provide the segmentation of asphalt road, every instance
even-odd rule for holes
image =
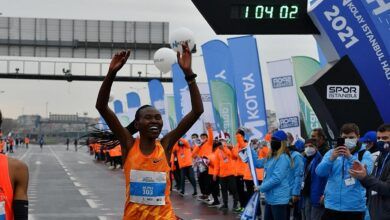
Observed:
[[[29,150],[22,147],[16,148],[14,153],[9,156],[20,159],[27,163],[29,168],[30,177],[28,193],[29,199],[29,220],[68,220],[72,219],[95,220],[102,220],[121,219],[124,207],[125,183],[124,176],[122,170],[109,170],[108,167],[101,162],[94,161],[92,156],[89,155],[85,147],[80,148],[78,152],[74,151],[73,147],[70,147],[70,151],[66,151],[66,146],[60,145],[44,146],[42,152],[38,145],[30,145]],[[171,196],[174,208],[177,215],[184,219],[191,219],[195,220],[211,219],[215,220],[222,219],[226,220],[235,219],[239,219],[231,211],[225,212],[220,211],[214,208],[210,208],[191,197],[192,188],[189,184],[186,188],[189,195],[181,197],[173,191]]]

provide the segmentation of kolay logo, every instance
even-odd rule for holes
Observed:
[[[299,118],[296,116],[292,117],[280,118],[279,120],[279,124],[280,124],[279,128],[282,129],[290,128],[295,127],[299,127]]]
[[[272,84],[273,88],[280,88],[293,86],[293,80],[292,76],[283,76],[281,77],[276,77],[272,78]]]
[[[342,100],[358,100],[359,98],[360,90],[358,85],[328,85],[327,88],[327,99]]]

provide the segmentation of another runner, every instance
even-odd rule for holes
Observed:
[[[27,196],[28,180],[29,176],[28,172],[28,168],[25,163],[15,159],[10,158],[3,154],[0,154],[0,219],[11,220],[28,220],[28,201]],[[0,113],[0,127],[2,120],[1,110]]]

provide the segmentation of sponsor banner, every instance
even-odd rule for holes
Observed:
[[[135,115],[137,110],[141,105],[140,98],[138,94],[139,93],[134,92],[130,92],[126,94],[127,104],[127,113],[130,122],[134,120],[135,119]]]
[[[279,129],[283,129],[284,131],[289,132],[296,138],[301,136],[300,130],[299,105],[298,96],[293,73],[294,71],[292,63],[290,59],[285,59],[283,60],[273,61],[267,63],[268,71],[270,77],[271,83],[271,89],[273,97]]]
[[[189,112],[190,112],[192,107],[191,103],[191,99],[189,91],[188,86],[184,78],[184,74],[177,63],[172,66],[174,89],[174,100],[175,110],[177,122],[178,124],[182,118]],[[198,87],[200,92],[204,108],[205,111],[195,124],[191,128],[186,135],[189,136],[193,133],[201,134],[205,131],[204,127],[204,123],[210,123],[215,124],[215,120],[214,120],[212,100],[210,95],[210,91],[207,83],[198,83]]]
[[[236,100],[234,89],[227,83],[220,80],[213,80],[209,83],[211,84],[212,102],[216,113],[215,118],[216,116],[216,120],[221,122],[220,126],[220,130],[222,130],[232,135],[234,135],[238,127],[238,121]],[[236,143],[236,139],[232,137],[232,143],[234,144]]]
[[[123,111],[123,105],[121,101],[119,100],[115,100],[113,103],[114,107],[114,111],[119,120],[121,124],[121,125],[125,127],[129,125],[130,123],[131,122],[129,117],[128,114]]]
[[[166,114],[164,98],[164,89],[162,84],[159,80],[155,79],[154,79],[148,82],[148,84],[150,97],[152,106],[153,106],[159,111],[160,111],[163,121],[163,127],[161,133],[163,135],[167,134],[170,130],[170,128],[167,114]]]
[[[212,40],[202,45],[202,50],[205,67],[210,88],[211,88],[211,81],[216,80],[220,80],[228,84],[231,88],[235,87],[234,83],[234,79],[232,65],[232,61],[229,48],[225,43],[219,40]],[[217,113],[214,108],[215,121],[217,130],[221,130],[223,124],[220,120],[220,118],[216,116]],[[211,91],[212,100],[214,100],[213,96],[215,95]],[[237,103],[231,103],[235,105]]]
[[[309,12],[309,14],[317,27],[320,31],[319,42],[325,51],[325,45],[332,44],[334,50],[337,54],[338,58],[348,56],[352,63],[356,68],[368,89],[375,104],[379,111],[383,121],[390,121],[390,103],[388,100],[388,94],[390,94],[390,57],[388,48],[389,24],[379,24],[382,17],[388,19],[389,9],[389,4],[381,0],[323,0],[316,2]],[[387,31],[382,27],[386,25]]]
[[[357,85],[328,85],[327,88],[327,99],[346,100],[359,100],[359,86]]]
[[[305,130],[307,135],[310,136],[312,130],[316,128],[321,128],[321,125],[312,107],[305,96],[300,88],[307,81],[317,73],[321,68],[321,64],[316,60],[312,58],[304,56],[292,56],[292,61],[294,69],[294,75],[299,101],[300,110],[301,114],[301,118],[303,119]]]
[[[178,124],[184,116],[185,114],[184,109],[186,106],[184,105],[191,106],[190,100],[185,100],[184,95],[186,92],[188,88],[187,82],[185,81],[184,74],[179,65],[179,64],[176,63],[172,65],[173,88],[175,104],[176,120]]]
[[[252,133],[246,138],[256,138],[263,139],[265,134],[267,133],[267,120],[265,104],[259,59],[256,40],[253,36],[245,36],[243,37],[229,38],[228,41],[233,63],[235,88],[239,115],[240,125],[250,129]]]
[[[188,131],[186,135],[189,136],[194,133],[200,134],[205,132],[205,123],[209,123],[214,124],[215,122],[213,112],[213,108],[212,101],[208,84],[206,83],[197,83],[201,95],[202,101],[203,102],[204,112],[201,116]],[[184,115],[191,111],[191,99],[188,87],[182,90],[180,96],[181,94],[180,106],[182,106],[181,111],[182,111]]]
[[[170,128],[171,130],[175,128],[176,128],[177,125],[175,107],[175,102],[173,94],[168,94],[167,96],[166,94],[165,101],[166,110],[168,113],[168,117]]]

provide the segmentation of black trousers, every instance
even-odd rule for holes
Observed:
[[[210,180],[211,179],[210,183],[210,187],[211,193],[213,197],[215,203],[219,203],[219,198],[218,200],[220,189],[218,180],[218,176],[215,182],[213,179],[213,175],[209,175]]]
[[[233,207],[236,207],[238,203],[238,196],[236,182],[235,178],[232,174],[231,176],[224,177],[220,177],[220,182],[222,195],[223,203],[226,207],[228,204],[228,190],[233,197],[233,203],[234,201]]]
[[[204,195],[210,195],[210,179],[208,173],[208,168],[207,170],[199,174],[198,179],[198,181],[201,193]]]
[[[185,193],[185,178],[186,176],[189,180],[192,186],[193,186],[194,194],[197,194],[197,190],[196,185],[194,173],[192,166],[188,166],[180,169],[181,171],[180,179],[181,183],[180,185],[181,187],[181,192],[184,193]]]
[[[329,209],[325,209],[324,215],[323,215],[321,219],[324,220],[364,220],[365,214],[365,212],[357,212],[339,211]]]
[[[245,207],[247,200],[247,194],[244,189],[244,181],[243,176],[237,176],[235,177],[236,181],[237,191],[238,193],[240,204],[241,207]]]

